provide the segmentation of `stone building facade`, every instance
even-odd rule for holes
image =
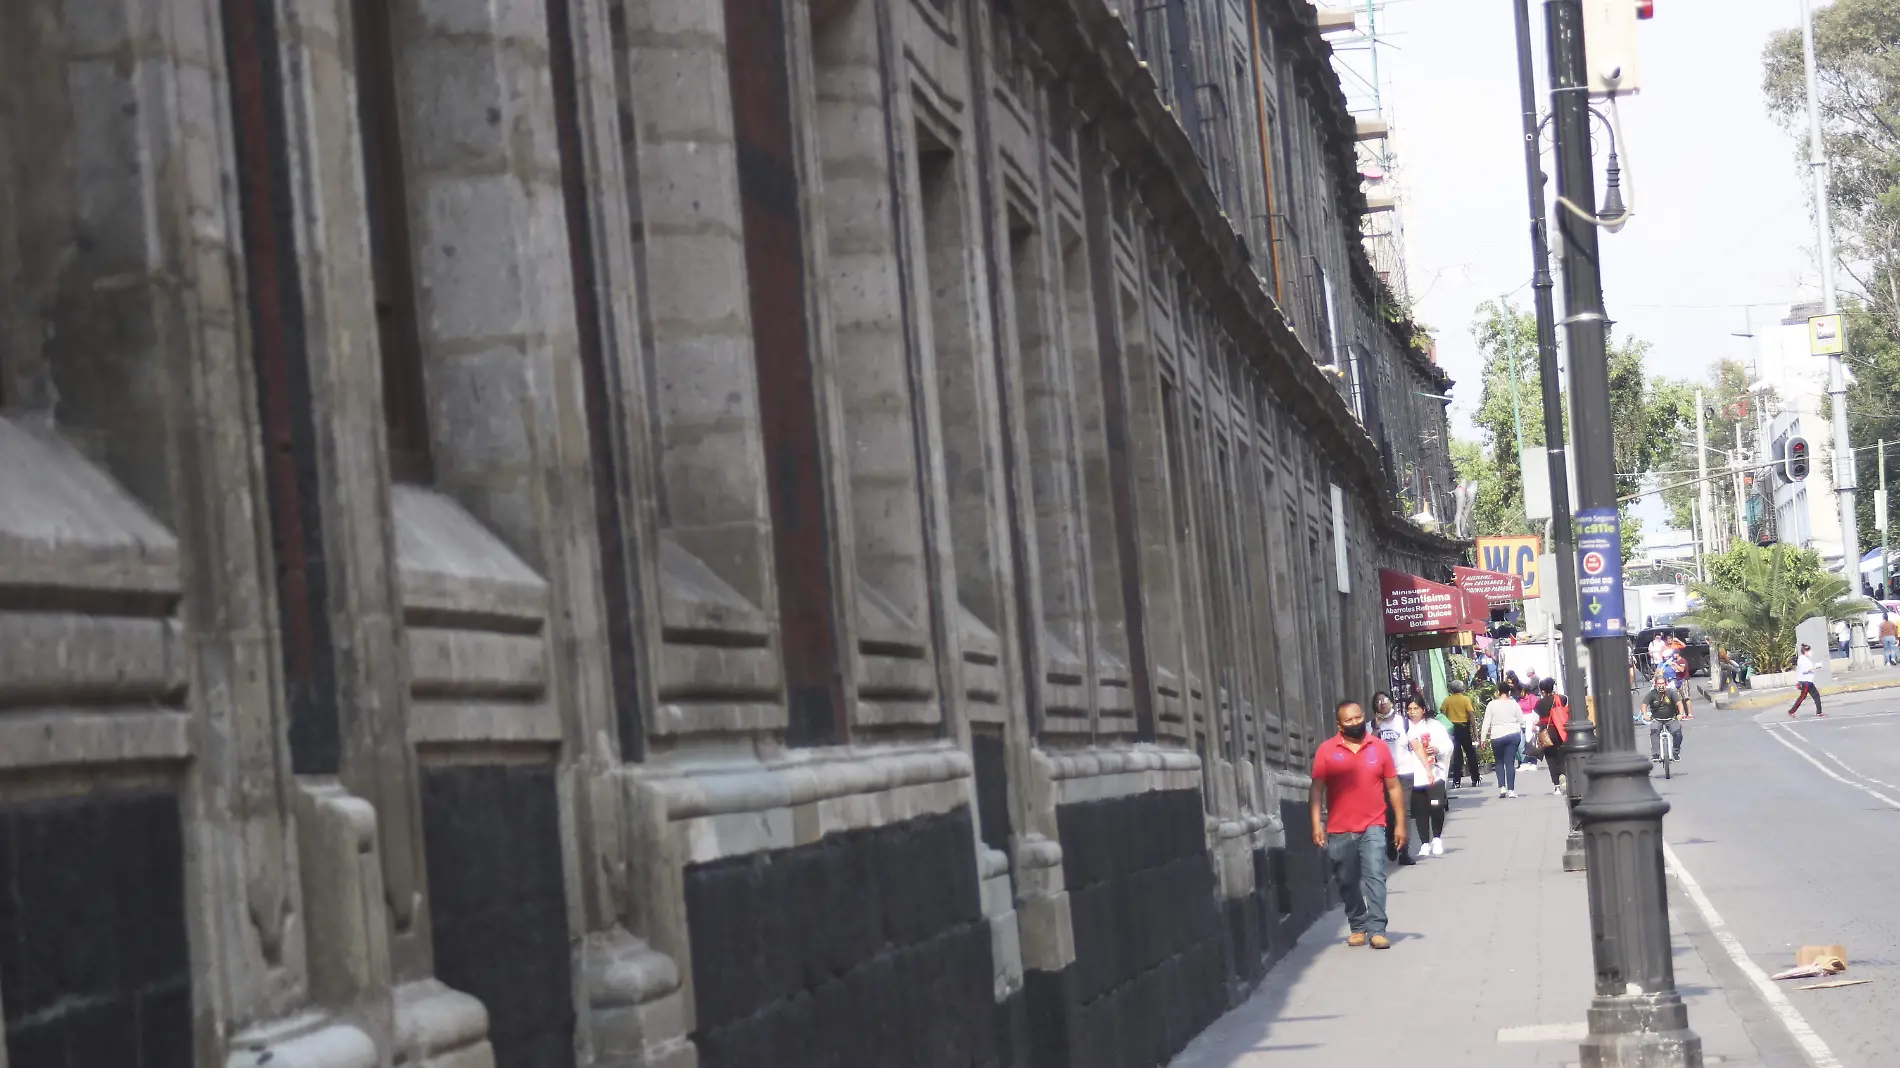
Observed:
[[[1449,485],[1441,375],[1365,261],[1352,128],[1305,0],[245,0],[15,0],[0,11],[0,1068],[1155,1065],[1251,985],[1328,902],[1326,874],[1303,832],[1306,761],[1341,694],[1363,698],[1385,678],[1377,567],[1437,573],[1458,550],[1400,512]]]

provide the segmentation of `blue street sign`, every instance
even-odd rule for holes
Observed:
[[[1587,638],[1618,637],[1625,635],[1619,513],[1615,507],[1578,510],[1576,514],[1578,570],[1582,637]]]

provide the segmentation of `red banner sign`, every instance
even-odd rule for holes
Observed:
[[[1464,629],[1479,633],[1485,632],[1489,626],[1490,603],[1485,596],[1471,590],[1461,590],[1465,603],[1465,624]]]
[[[1455,583],[1461,588],[1484,597],[1489,604],[1503,604],[1523,599],[1522,580],[1516,575],[1460,566],[1454,566]]]
[[[1457,588],[1429,581],[1420,577],[1381,568],[1380,579],[1385,631],[1390,635],[1467,630],[1467,610],[1464,592]]]

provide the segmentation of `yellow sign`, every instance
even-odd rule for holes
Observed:
[[[1521,580],[1525,599],[1540,597],[1537,561],[1542,543],[1536,535],[1482,537],[1475,539],[1477,567],[1484,570],[1517,576]]]
[[[1839,355],[1845,352],[1844,316],[1838,314],[1811,316],[1808,321],[1810,329],[1810,355],[1818,356]]]

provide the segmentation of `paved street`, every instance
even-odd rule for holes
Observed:
[[[1900,922],[1893,905],[1900,863],[1891,847],[1900,813],[1900,690],[1842,696],[1829,702],[1829,718],[1788,725],[1784,712],[1702,713],[1687,725],[1686,761],[1656,787],[1673,805],[1665,833],[1676,862],[1670,885],[1678,980],[1710,1064],[1868,1068],[1899,1063],[1890,1008],[1900,968]],[[1584,879],[1561,872],[1564,809],[1539,771],[1517,800],[1499,800],[1491,790],[1460,790],[1447,830],[1448,854],[1394,874],[1390,901],[1395,948],[1384,953],[1346,948],[1340,912],[1325,917],[1271,973],[1255,996],[1183,1051],[1174,1068],[1243,1068],[1388,1062],[1417,1066],[1575,1064],[1591,977]],[[1875,980],[1866,986],[1809,992],[1761,977],[1791,965],[1801,943],[1845,943],[1852,977]]]
[[[1665,823],[1666,839],[1750,959],[1769,973],[1791,965],[1796,948],[1805,943],[1842,943],[1848,951],[1849,977],[1875,980],[1869,985],[1825,991],[1787,991],[1788,999],[1840,1064],[1851,1067],[1900,1064],[1892,1008],[1900,975],[1900,919],[1894,907],[1900,860],[1893,846],[1900,829],[1900,689],[1828,697],[1826,719],[1816,720],[1805,707],[1799,722],[1788,721],[1784,708],[1700,716],[1687,725],[1686,759],[1672,781],[1656,783],[1673,808]]]

